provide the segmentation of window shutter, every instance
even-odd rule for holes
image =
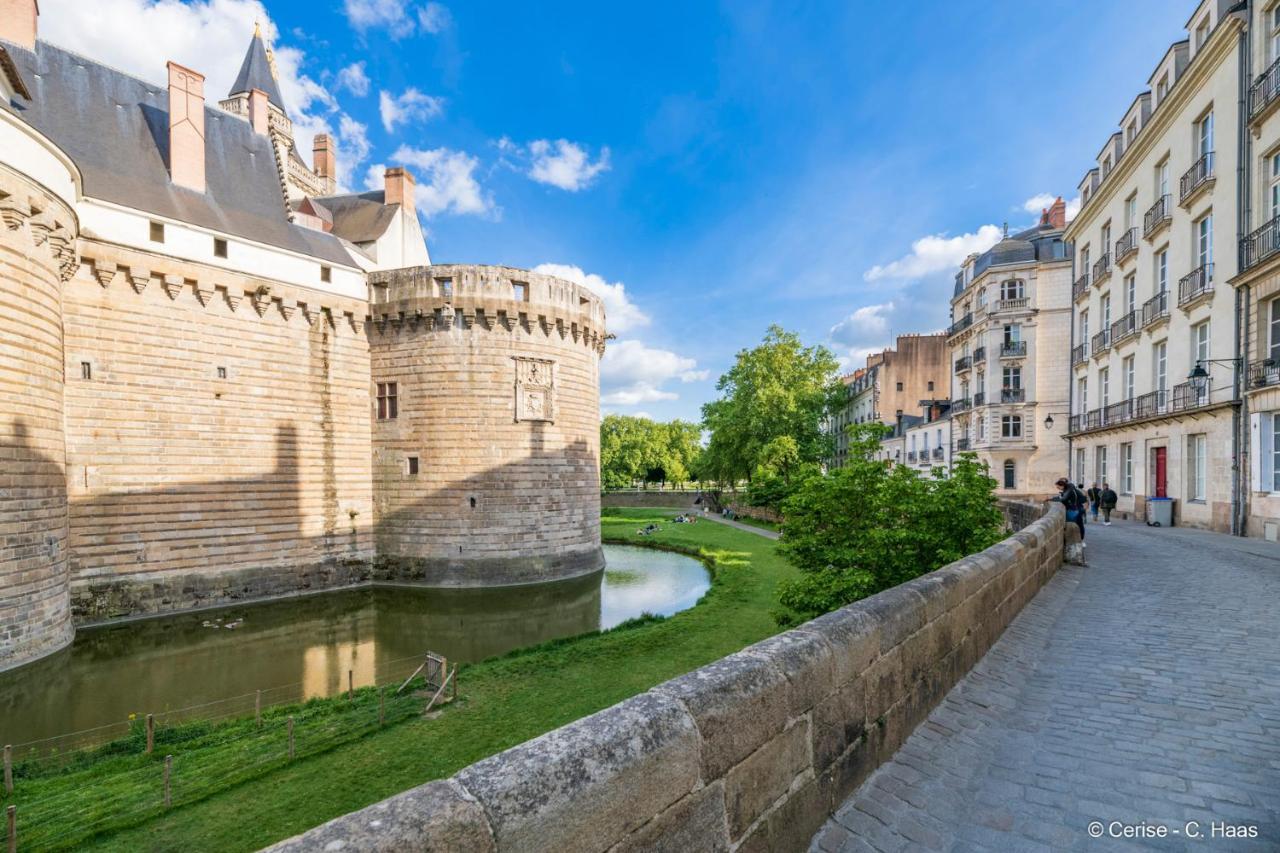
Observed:
[[[1252,490],[1256,492],[1265,491],[1271,491],[1270,483],[1264,483],[1264,470],[1269,470],[1272,466],[1268,464],[1264,466],[1264,450],[1268,445],[1267,439],[1272,431],[1269,417],[1264,419],[1260,413],[1251,413],[1250,418],[1250,462]]]

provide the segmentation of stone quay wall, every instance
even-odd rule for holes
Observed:
[[[601,506],[617,508],[661,508],[684,509],[692,508],[700,493],[695,490],[680,491],[676,490],[627,490],[623,491],[607,491],[601,497]]]
[[[511,585],[580,576],[604,567],[599,535],[599,362],[604,346],[604,312],[601,300],[584,287],[545,275],[497,266],[436,265],[369,274],[372,297],[369,337],[374,387],[395,384],[397,412],[377,411],[372,429],[376,550],[375,577],[449,586]]]
[[[450,778],[420,786],[273,846],[274,853],[317,850],[621,851],[644,850],[804,850],[825,819],[876,767],[887,760],[955,683],[981,658],[1021,609],[1063,563],[1064,509],[1054,503],[1036,520],[991,548],[759,643],[611,707],[467,767]]]
[[[74,244],[79,223],[65,203],[36,182],[0,166],[0,668],[16,666],[68,645],[74,634],[67,597],[68,581],[67,544],[68,534],[63,415],[61,292],[74,260]]]

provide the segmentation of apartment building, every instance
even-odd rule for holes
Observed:
[[[949,471],[951,460],[951,423],[949,417],[950,401],[945,399],[920,401],[921,416],[903,416],[902,431],[904,454],[898,461],[925,474],[938,467]]]
[[[1186,24],[1188,38],[1171,45],[1105,145],[1080,186],[1082,208],[1064,235],[1075,251],[1072,301],[1071,474],[1081,484],[1109,482],[1120,496],[1118,510],[1144,518],[1149,498],[1173,498],[1175,523],[1224,531],[1235,529],[1240,477],[1236,292],[1227,284],[1237,279],[1240,214],[1237,186],[1241,149],[1239,103],[1242,93],[1241,65],[1249,14],[1226,0],[1204,0]]]
[[[1048,496],[1055,480],[1067,471],[1067,454],[1062,427],[1055,433],[1048,418],[1066,413],[1071,293],[1071,259],[1064,242],[1065,205],[1059,197],[1034,226],[1003,239],[986,252],[968,257],[957,275],[951,304],[953,322],[947,332],[951,361],[951,408],[953,451],[971,451],[987,463],[1001,496]]]

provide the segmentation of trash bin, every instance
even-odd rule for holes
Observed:
[[[1174,499],[1166,497],[1154,497],[1148,499],[1147,508],[1147,522],[1148,526],[1173,527],[1173,517]]]

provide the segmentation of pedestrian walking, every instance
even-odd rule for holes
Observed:
[[[1097,521],[1099,514],[1101,499],[1101,491],[1098,487],[1098,483],[1094,482],[1085,493],[1089,504],[1090,512],[1093,521]]]
[[[1070,523],[1074,523],[1078,526],[1083,544],[1085,535],[1084,516],[1087,499],[1085,493],[1065,478],[1061,478],[1055,482],[1060,494],[1056,499],[1063,504],[1066,511],[1066,520]]]
[[[1118,499],[1117,493],[1110,487],[1108,483],[1104,482],[1099,496],[1104,522],[1104,526],[1111,526],[1111,513],[1116,507]]]

